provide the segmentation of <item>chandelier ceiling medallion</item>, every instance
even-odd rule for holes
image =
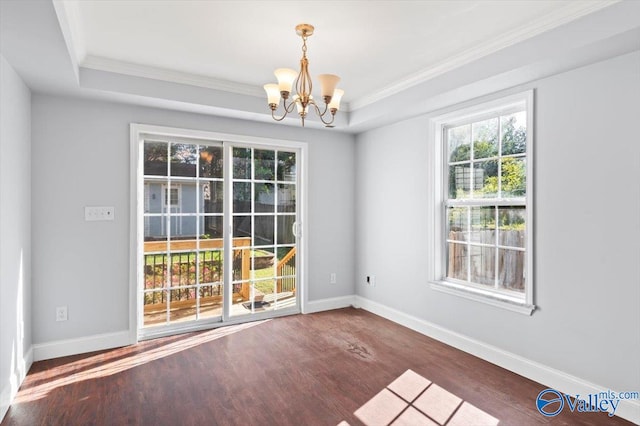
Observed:
[[[295,107],[302,120],[302,126],[304,127],[305,119],[310,108],[313,107],[323,124],[327,127],[334,127],[332,123],[339,108],[344,91],[335,87],[341,78],[336,75],[330,74],[317,75],[321,88],[321,95],[325,103],[323,111],[312,97],[312,81],[308,70],[307,47],[306,42],[308,37],[314,33],[314,27],[309,24],[300,24],[295,27],[297,34],[303,39],[302,52],[302,57],[300,61],[300,72],[291,69],[283,68],[276,69],[274,73],[278,81],[278,84],[268,84],[264,85],[273,119],[281,122]],[[279,118],[275,115],[280,103],[282,97],[284,112]],[[291,92],[294,85],[296,93],[290,98]]]

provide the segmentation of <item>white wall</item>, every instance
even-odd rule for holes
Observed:
[[[25,374],[31,363],[31,221],[30,182],[31,130],[30,126],[31,114],[31,92],[4,57],[0,54],[0,316],[0,420],[2,419]]]
[[[354,200],[354,137],[347,134],[272,124],[265,124],[129,105],[34,94],[32,107],[33,151],[32,159],[34,252],[33,257],[33,302],[34,344],[42,344],[128,330],[129,212],[129,148],[129,126],[131,122],[307,142],[309,146],[308,187],[308,298],[312,300],[353,295],[354,264],[350,261],[354,248]],[[84,209],[88,205],[109,205],[115,207],[115,220],[111,222],[84,222]],[[55,322],[55,306],[67,305],[69,318],[67,322]],[[338,284],[329,284],[330,272],[337,272]]]
[[[640,245],[640,143],[637,136],[637,123],[640,116],[640,54],[638,51],[504,91],[511,94],[533,87],[536,96],[535,185],[535,304],[539,307],[530,317],[431,290],[427,281],[426,259],[430,256],[426,218],[428,197],[426,190],[430,174],[426,167],[432,137],[428,134],[429,114],[357,135],[356,147],[356,291],[360,296],[483,343],[561,371],[591,383],[617,390],[637,390],[640,379],[638,364],[640,357]],[[376,287],[366,287],[363,283],[365,275],[377,275]]]

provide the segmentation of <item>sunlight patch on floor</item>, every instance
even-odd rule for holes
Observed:
[[[37,400],[46,397],[48,393],[57,388],[75,383],[80,381],[97,379],[118,373],[177,353],[214,340],[239,332],[263,323],[270,320],[264,320],[217,328],[209,331],[198,333],[188,337],[181,337],[168,343],[137,353],[132,352],[140,350],[134,346],[124,348],[86,358],[58,367],[35,374],[29,375],[13,402],[13,405]]]
[[[353,413],[353,414],[367,426],[445,426],[493,426],[498,425],[499,420],[458,397],[409,369]],[[344,421],[337,426],[349,426],[348,422]]]

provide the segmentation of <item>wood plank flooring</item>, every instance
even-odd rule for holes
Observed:
[[[566,409],[557,417],[545,418],[535,408],[536,395],[546,387],[365,311],[348,308],[314,314],[293,316],[148,341],[130,347],[34,363],[14,403],[0,425],[296,425],[337,425],[344,420],[352,426],[363,425],[353,413],[409,368],[499,420],[501,425],[620,425],[632,423],[601,413],[572,413]]]

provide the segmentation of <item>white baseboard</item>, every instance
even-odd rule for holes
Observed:
[[[123,332],[110,333],[38,344],[33,345],[33,360],[38,361],[72,355],[126,346],[131,344],[131,334],[128,330]],[[303,313],[311,313],[347,307],[351,306],[354,301],[354,295],[324,299],[316,301],[307,302]]]
[[[356,295],[349,295],[340,297],[330,298],[307,302],[303,308],[303,313],[307,314],[310,313],[318,312],[348,307],[353,305],[355,300]]]
[[[452,331],[437,325],[360,296],[355,296],[354,306],[361,308],[456,348],[485,360],[568,395],[584,395],[606,391],[607,387],[597,385],[558,370]],[[621,400],[615,415],[640,425],[640,400]],[[533,398],[531,404],[536,404]],[[629,389],[629,391],[636,391],[636,389]]]
[[[11,403],[15,397],[33,362],[33,349],[31,346],[22,359],[19,359],[15,370],[11,374],[9,381],[0,391],[0,422],[3,420],[9,408]]]
[[[119,332],[102,334],[72,339],[63,340],[33,345],[33,357],[34,361],[38,361],[66,356],[126,346],[131,344],[131,335],[128,330]]]
[[[109,333],[78,338],[56,341],[33,345],[33,360],[38,361],[72,355],[126,346],[131,344],[131,333],[128,331]],[[355,295],[324,299],[316,301],[307,302],[305,306],[304,313],[311,313],[347,307],[351,306],[354,302]]]

